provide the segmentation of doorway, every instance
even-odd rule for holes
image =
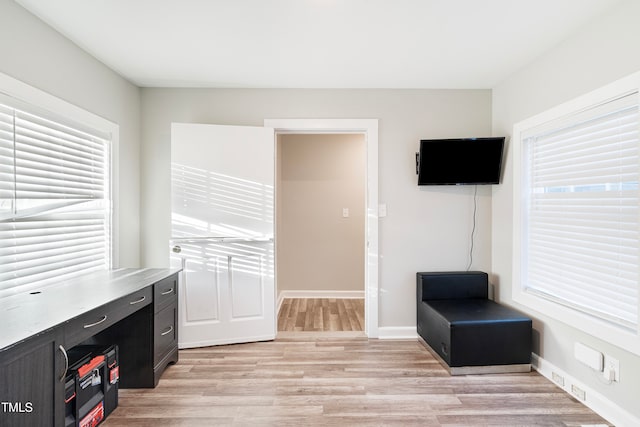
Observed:
[[[331,134],[305,134],[285,133],[276,136],[276,263],[278,287],[277,300],[277,332],[348,332],[364,334],[364,314],[366,162],[365,136],[361,133]]]
[[[360,243],[360,253],[364,261],[360,264],[363,271],[364,281],[364,333],[371,338],[377,338],[378,333],[378,233],[377,212],[378,208],[377,185],[377,147],[378,143],[377,132],[378,122],[374,119],[267,119],[264,123],[266,127],[274,128],[277,135],[300,134],[321,135],[344,134],[357,134],[364,138],[365,149],[362,155],[365,169],[364,194],[364,206],[361,212],[364,218],[364,238]],[[346,219],[351,215],[351,210],[345,213],[340,207],[339,218]],[[316,269],[322,267],[316,261]]]

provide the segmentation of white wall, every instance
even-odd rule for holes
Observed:
[[[487,90],[289,90],[267,89],[142,89],[142,229],[143,261],[145,266],[168,266],[168,243],[170,236],[170,125],[172,121],[261,126],[265,118],[379,118],[379,201],[388,205],[388,216],[380,220],[380,285],[379,326],[415,327],[415,275],[417,271],[465,269],[467,265],[473,206],[473,187],[418,188],[416,184],[415,157],[420,138],[486,136],[491,132],[491,92]],[[479,209],[474,268],[489,271],[491,264],[491,188],[481,187],[479,191]]]
[[[511,135],[515,123],[632,73],[640,70],[640,24],[640,3],[636,0],[625,1],[605,16],[583,28],[580,32],[503,82],[493,90],[493,133]],[[616,403],[633,415],[640,418],[640,407],[638,401],[640,394],[640,358],[536,312],[524,309],[535,318],[534,327],[538,335],[535,352],[545,359]],[[511,304],[512,210],[512,150],[508,150],[504,183],[493,190],[493,206],[492,271],[500,283],[498,293],[500,300]],[[619,359],[621,366],[621,382],[610,386],[606,385],[588,368],[576,361],[573,356],[574,341],[579,341],[609,354]]]
[[[0,72],[5,74],[120,125],[119,162],[119,180],[121,185],[117,201],[118,207],[119,266],[138,267],[140,260],[139,229],[140,94],[139,89],[118,75],[47,25],[13,2],[2,0],[0,4]]]
[[[297,290],[308,291],[365,291],[365,235],[366,149],[364,134],[279,134],[277,147],[276,200],[276,269],[278,276],[277,291]],[[343,208],[349,209],[348,217],[343,216]]]

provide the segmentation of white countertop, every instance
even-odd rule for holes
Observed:
[[[180,271],[179,269],[117,269],[94,272],[42,288],[38,293],[29,292],[8,296],[0,299],[0,351],[7,349],[31,337],[38,335],[96,308],[135,292],[174,274]]]

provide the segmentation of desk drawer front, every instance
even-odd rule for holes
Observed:
[[[175,301],[177,296],[178,276],[179,275],[175,274],[154,284],[154,300],[155,312],[157,313],[161,310]]]
[[[174,303],[170,305],[155,315],[154,324],[154,366],[158,364],[167,353],[173,348],[177,346],[177,304],[174,300]]]
[[[68,348],[76,345],[96,334],[152,302],[152,290],[150,286],[129,295],[86,313],[70,321],[65,327],[65,343]]]

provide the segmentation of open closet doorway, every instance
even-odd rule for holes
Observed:
[[[286,134],[276,134],[276,263],[278,282],[278,301],[277,334],[294,332],[335,333],[342,335],[364,335],[365,246],[366,156],[365,136],[361,133],[331,134]]]
[[[358,134],[364,138],[364,150],[360,156],[364,160],[365,172],[365,178],[363,188],[365,200],[362,212],[364,213],[364,239],[360,243],[360,253],[364,254],[364,289],[361,286],[360,291],[349,291],[351,296],[360,295],[364,291],[364,334],[370,338],[378,338],[378,121],[374,119],[265,119],[265,126],[274,128],[276,135],[291,134],[329,135],[336,134]],[[304,280],[310,276],[315,275],[319,270],[329,268],[319,259],[312,259],[310,270],[305,270],[297,280]],[[342,214],[353,215],[352,209],[347,213],[342,210],[349,206],[339,206],[336,220],[348,219]],[[278,288],[276,292],[279,297],[277,309],[282,302],[284,294]],[[276,271],[276,282],[280,282],[280,271]],[[332,250],[336,251],[338,246],[341,242],[335,242]],[[279,239],[278,230],[276,225],[276,243]],[[276,199],[278,199],[278,187],[276,183]],[[307,221],[307,228],[314,226]]]

